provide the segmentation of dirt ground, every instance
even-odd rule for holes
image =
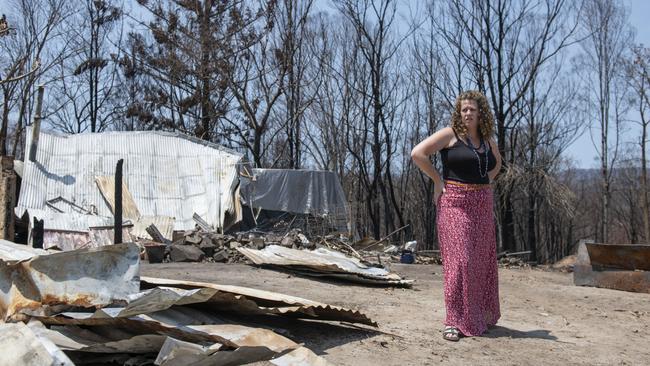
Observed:
[[[538,269],[499,269],[499,285],[502,316],[497,325],[482,336],[463,338],[458,342],[442,340],[444,309],[442,267],[438,265],[392,265],[392,270],[407,278],[417,280],[413,289],[400,289],[367,287],[337,282],[325,282],[241,264],[189,263],[143,264],[142,275],[253,287],[362,310],[377,322],[382,333],[318,322],[290,322],[282,326],[288,331],[285,335],[307,346],[334,364],[341,365],[431,365],[435,364],[472,365],[650,365],[650,295],[613,290],[573,286],[571,273],[549,272]]]

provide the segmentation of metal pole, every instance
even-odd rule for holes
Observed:
[[[114,195],[115,201],[115,212],[114,219],[115,217],[114,226],[115,230],[114,237],[114,243],[117,244],[122,243],[122,203],[123,205],[122,196],[122,177],[123,159],[119,159],[117,163],[115,177],[115,191]]]

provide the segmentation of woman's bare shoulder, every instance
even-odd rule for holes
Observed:
[[[444,148],[449,148],[453,146],[456,142],[456,136],[454,131],[452,127],[448,126],[443,128],[438,131],[442,136],[444,136],[446,142],[447,142]]]

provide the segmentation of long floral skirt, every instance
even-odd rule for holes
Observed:
[[[496,246],[496,236],[493,209],[493,193],[491,185],[471,185],[445,181],[445,191],[438,199],[436,220],[439,244],[443,263],[444,293],[446,312],[445,325],[457,327],[465,336],[480,335],[487,330],[487,326],[496,324],[500,316]]]

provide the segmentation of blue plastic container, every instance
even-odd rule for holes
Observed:
[[[400,263],[409,264],[413,264],[415,260],[415,256],[414,256],[413,252],[407,250],[403,250],[401,254],[400,261]]]

